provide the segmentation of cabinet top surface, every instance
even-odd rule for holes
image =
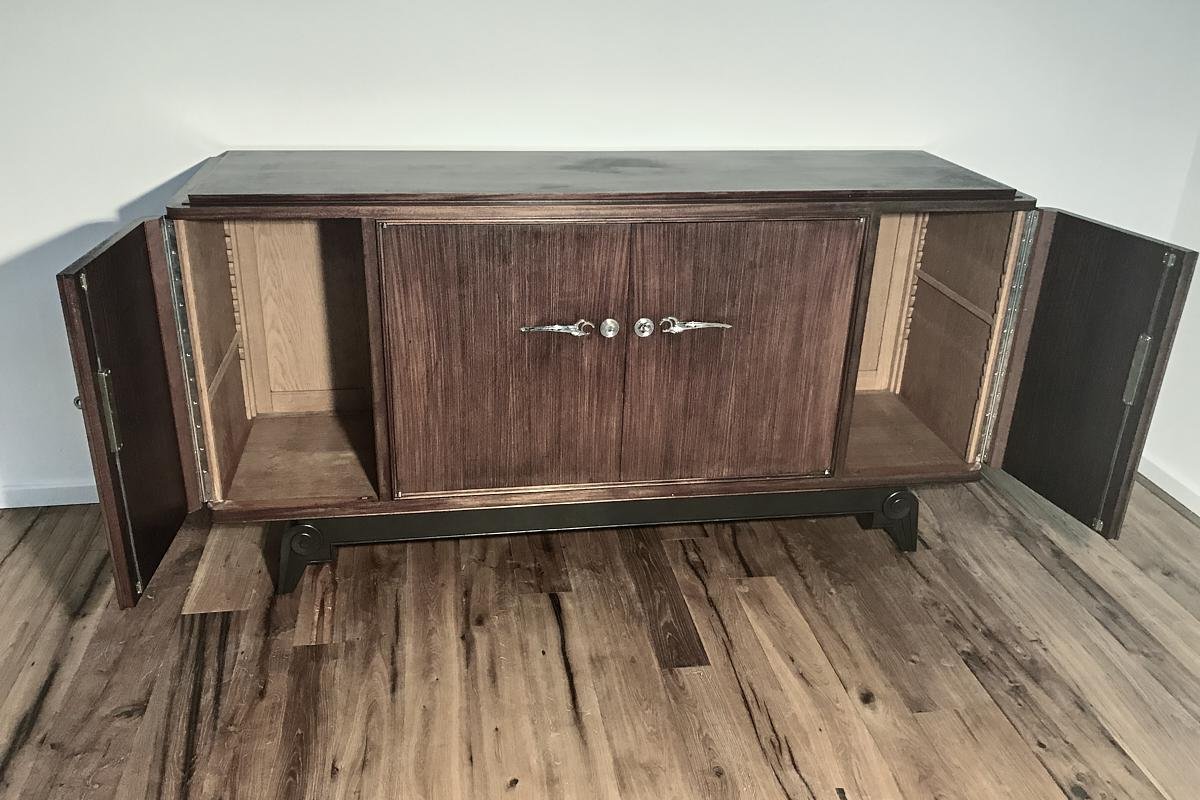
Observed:
[[[208,160],[183,188],[172,206],[197,206],[497,200],[709,200],[741,198],[792,200],[964,199],[1011,199],[1017,195],[1014,189],[928,153],[914,150],[875,151],[821,150],[745,151],[230,151]]]

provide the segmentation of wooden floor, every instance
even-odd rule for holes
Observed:
[[[264,531],[255,527],[189,528],[182,534],[136,610],[115,610],[95,507],[10,510],[0,514],[0,588],[6,623],[0,630],[0,796],[17,798],[616,798],[1013,798],[1196,798],[1200,786],[1200,531],[1139,486],[1123,539],[1114,546],[1054,512],[999,472],[981,484],[922,489],[922,549],[902,556],[880,532],[861,532],[851,520],[791,521],[476,539],[342,550],[336,569],[311,570],[293,596],[273,597],[259,549]]]

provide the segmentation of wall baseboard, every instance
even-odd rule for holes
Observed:
[[[1200,492],[1184,483],[1162,468],[1152,460],[1143,455],[1138,467],[1138,473],[1152,483],[1163,494],[1167,495],[1179,505],[1187,509],[1194,515],[1200,515]]]
[[[95,483],[89,482],[75,484],[53,483],[19,484],[0,485],[0,508],[9,508],[41,506],[87,504],[97,502],[98,498]]]

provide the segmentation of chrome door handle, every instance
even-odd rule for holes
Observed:
[[[526,326],[522,326],[519,330],[524,333],[535,332],[564,333],[577,337],[588,336],[593,328],[595,327],[593,323],[585,319],[581,319],[572,324],[557,324]]]
[[[674,316],[669,316],[661,320],[661,329],[664,333],[673,334],[678,334],[690,330],[709,328],[728,329],[732,328],[732,325],[719,322],[685,321],[681,321]]]

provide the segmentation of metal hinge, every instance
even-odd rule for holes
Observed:
[[[994,365],[989,394],[986,402],[983,428],[975,464],[977,468],[990,457],[1002,399],[1011,359],[1017,324],[1024,297],[1024,293],[1041,212],[1034,208],[1026,214],[1006,307],[1003,312],[1001,336]]]
[[[1149,355],[1153,338],[1147,334],[1143,333],[1138,338],[1129,370],[1121,401],[1127,406],[1133,406],[1142,384],[1146,368],[1149,361]]]
[[[100,413],[103,421],[105,437],[109,452],[115,454],[121,450],[122,444],[113,393],[111,370],[97,370],[97,384],[100,401]]]
[[[189,322],[184,301],[185,297],[180,260],[174,225],[170,219],[162,218],[162,229],[170,282],[172,312],[176,325],[177,339],[184,376],[184,385],[195,468],[197,472],[201,501],[206,501],[212,498],[212,479],[208,466],[208,456],[203,417],[201,412],[196,370]]]

